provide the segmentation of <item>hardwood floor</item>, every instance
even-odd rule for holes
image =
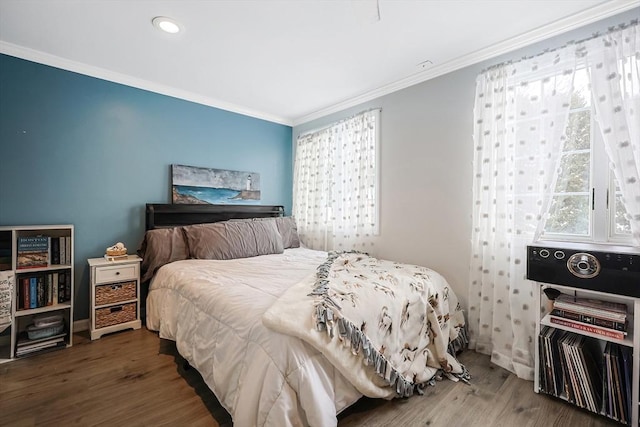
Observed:
[[[0,426],[94,426],[98,425],[141,426],[177,425],[184,426],[232,426],[231,418],[204,383],[195,369],[185,370],[172,342],[159,339],[158,335],[143,328],[135,331],[125,331],[105,336],[96,341],[90,341],[87,332],[75,334],[72,348],[18,360],[0,365]],[[339,427],[370,426],[538,426],[542,427],[561,426],[622,426],[617,423],[579,409],[555,399],[534,393],[532,383],[518,379],[506,371],[491,364],[488,357],[469,351],[461,354],[460,361],[467,366],[472,375],[471,386],[444,380],[426,390],[425,395],[389,401],[362,399],[339,416]]]

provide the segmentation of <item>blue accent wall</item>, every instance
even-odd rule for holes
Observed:
[[[290,127],[78,74],[0,54],[0,225],[71,224],[75,225],[75,320],[89,317],[89,271],[86,258],[102,256],[107,246],[121,240],[133,254],[144,236],[144,203],[170,203],[170,164],[177,164],[257,172],[261,175],[261,204],[281,204],[290,213],[292,188],[292,152]]]

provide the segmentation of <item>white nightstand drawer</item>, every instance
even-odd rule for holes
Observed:
[[[101,267],[96,269],[95,280],[96,283],[108,283],[116,281],[134,280],[138,280],[138,264],[128,264],[130,265],[125,265],[109,267]]]

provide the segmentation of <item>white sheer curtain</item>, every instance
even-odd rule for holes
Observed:
[[[636,244],[640,246],[640,34],[638,22],[621,30],[612,32],[588,43],[586,56],[589,66],[593,96],[595,103],[596,115],[605,145],[606,152],[612,164],[612,168],[622,194],[623,200]]]
[[[470,346],[480,352],[491,355],[491,361],[527,379],[533,379],[534,324],[533,283],[526,280],[526,245],[532,241],[550,199],[547,189],[555,185],[558,162],[562,151],[576,64],[575,55],[573,49],[561,49],[554,52],[511,64],[502,65],[481,74],[477,80],[476,92],[474,138],[476,151],[474,160],[472,252],[468,319],[470,332]]]
[[[637,242],[640,222],[640,111],[639,88],[640,46],[637,21],[627,27],[511,64],[501,65],[482,73],[477,77],[474,132],[475,154],[474,160],[472,254],[470,278],[469,311],[470,346],[480,352],[491,355],[491,361],[515,373],[522,378],[533,379],[533,369],[535,329],[534,284],[526,280],[526,246],[541,235],[558,177],[559,157],[564,145],[567,119],[577,65],[588,67],[597,119],[605,141],[606,149],[622,191],[625,208],[629,214],[633,232]]]
[[[299,136],[297,140],[294,171],[293,215],[296,220],[299,234],[305,245],[314,249],[333,250],[360,250],[374,254],[375,237],[378,232],[378,173],[377,156],[379,135],[378,131],[380,110],[372,110],[357,115],[323,129]]]

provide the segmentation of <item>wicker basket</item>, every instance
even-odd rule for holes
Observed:
[[[95,293],[95,302],[96,306],[126,301],[136,299],[137,295],[136,288],[136,281],[128,282],[112,284],[108,284],[96,286]]]
[[[107,249],[106,251],[106,255],[109,256],[123,256],[127,254],[127,250],[126,248],[124,249]]]
[[[95,328],[103,328],[109,326],[125,323],[131,321],[135,321],[137,318],[137,302],[130,303],[97,309],[95,311]]]

